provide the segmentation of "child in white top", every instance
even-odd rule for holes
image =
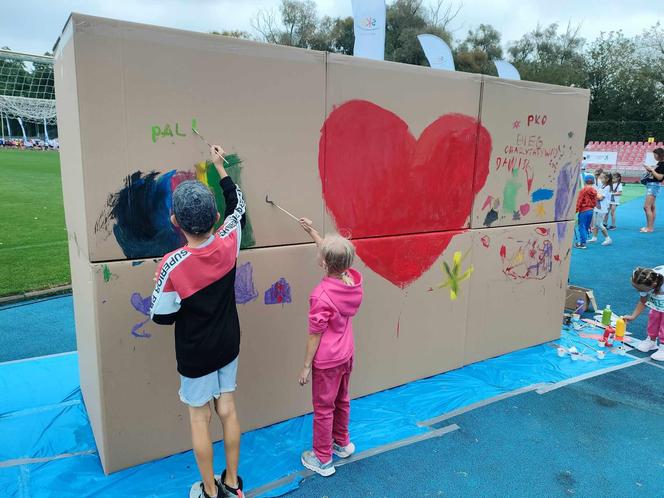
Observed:
[[[649,352],[653,350],[658,350],[650,356],[653,360],[664,361],[664,292],[662,288],[664,283],[664,265],[652,269],[642,268],[635,268],[632,277],[632,286],[639,291],[640,299],[631,315],[622,317],[626,321],[631,321],[637,318],[646,307],[650,308],[647,330],[647,338],[639,343],[635,348],[642,352]],[[656,343],[659,338],[659,347]]]
[[[611,197],[609,207],[609,213],[607,217],[607,222],[609,216],[611,220],[609,227],[608,225],[608,230],[616,230],[616,214],[617,208],[620,203],[620,196],[622,195],[623,187],[622,179],[621,174],[616,172],[612,174],[612,178]]]
[[[598,183],[595,187],[597,191],[598,203],[594,210],[594,217],[593,236],[586,242],[591,243],[597,242],[597,235],[600,229],[605,238],[601,245],[606,246],[612,244],[612,240],[609,236],[607,230],[604,226],[603,222],[609,210],[609,206],[611,193],[611,176],[605,172],[599,176]]]

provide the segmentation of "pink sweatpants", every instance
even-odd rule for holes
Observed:
[[[660,344],[664,344],[664,312],[662,312],[651,309],[649,313],[649,318],[647,326],[647,333],[650,338],[654,340],[659,337]]]
[[[350,404],[349,389],[349,382],[353,364],[352,358],[345,363],[336,367],[324,369],[313,368],[312,377],[312,394],[314,414],[313,431],[313,451],[322,463],[327,463],[332,457],[332,449],[333,441],[342,447],[350,444],[349,429]]]

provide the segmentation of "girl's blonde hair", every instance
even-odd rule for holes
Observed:
[[[327,234],[323,239],[320,246],[320,251],[321,257],[326,267],[328,273],[337,275],[341,275],[352,266],[355,255],[355,250],[353,244],[347,239],[338,234]]]

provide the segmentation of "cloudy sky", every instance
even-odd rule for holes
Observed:
[[[9,46],[12,50],[40,54],[52,48],[70,12],[75,12],[198,31],[233,29],[251,30],[250,19],[257,10],[263,8],[277,8],[280,0],[21,0],[20,6],[10,11],[4,9],[0,18],[0,46]],[[660,19],[664,22],[664,11],[654,8],[657,2],[625,0],[463,0],[460,14],[452,25],[456,38],[463,38],[467,30],[481,23],[493,24],[503,35],[503,43],[518,39],[524,32],[532,30],[538,23],[547,24],[554,22],[565,25],[570,21],[575,24],[582,23],[581,36],[591,39],[601,32],[621,29],[628,35],[637,34]],[[351,0],[316,0],[320,14],[335,16],[351,16]],[[452,0],[458,6],[459,0]]]

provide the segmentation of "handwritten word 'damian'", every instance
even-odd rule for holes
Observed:
[[[529,114],[527,120],[527,125],[528,127],[538,125],[543,126],[546,124],[547,120],[547,115],[545,115]]]
[[[151,126],[151,134],[152,142],[156,143],[159,138],[164,138],[168,137],[172,138],[176,137],[185,137],[188,135],[183,132],[178,122],[176,122],[173,128],[170,123],[166,123],[163,127],[157,125]],[[196,120],[192,118],[192,124],[190,130],[196,127]]]

